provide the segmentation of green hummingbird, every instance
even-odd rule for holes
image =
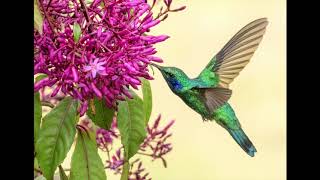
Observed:
[[[161,73],[171,90],[178,96],[191,108],[201,115],[204,121],[211,120],[215,120],[220,125],[228,131],[233,138],[247,154],[253,157],[257,150],[242,129],[240,123],[228,101],[232,93],[228,86],[240,72],[249,62],[262,39],[266,29],[268,22],[266,18],[261,18],[250,23],[237,32],[221,50],[212,58],[208,64],[196,78],[189,78],[181,69],[174,67],[166,67],[157,65],[152,63],[152,65],[159,69]]]

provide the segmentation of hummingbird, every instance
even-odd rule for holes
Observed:
[[[201,115],[203,121],[214,121],[228,131],[229,133],[237,143],[249,156],[253,157],[257,151],[253,144],[243,130],[239,121],[232,107],[228,102],[233,91],[229,88],[229,84],[238,76],[240,72],[249,62],[262,39],[268,23],[267,18],[260,18],[248,24],[235,34],[215,56],[211,59],[207,65],[196,78],[189,78],[184,72],[184,71],[176,67],[168,67],[162,66],[152,63],[151,65],[158,68],[172,92],[183,100],[188,106]]]

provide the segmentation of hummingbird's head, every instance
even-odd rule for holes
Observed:
[[[187,76],[181,69],[174,67],[166,67],[157,65],[153,63],[151,65],[157,68],[162,74],[167,83],[172,91],[175,92],[175,93],[180,91],[188,81],[187,82],[188,78]]]

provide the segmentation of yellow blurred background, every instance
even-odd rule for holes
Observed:
[[[158,56],[163,58],[165,66],[176,66],[182,69],[191,77],[196,77],[209,61],[237,31],[250,22],[258,18],[267,17],[269,22],[264,38],[250,62],[229,87],[234,91],[230,101],[244,130],[257,148],[256,156],[252,158],[245,153],[236,143],[226,131],[214,122],[202,122],[201,116],[192,110],[170,91],[159,71],[155,70],[155,80],[151,81],[153,96],[153,109],[151,119],[155,119],[160,112],[163,120],[167,122],[172,119],[177,120],[172,129],[173,135],[171,139],[173,150],[166,157],[168,167],[164,169],[161,160],[153,162],[148,158],[143,158],[144,165],[153,180],[286,180],[286,0],[203,0],[199,1],[193,0],[174,0],[172,7],[188,6],[184,11],[170,14],[168,18],[153,30],[152,34],[166,34],[172,37],[157,46]],[[108,180],[118,180],[121,176],[114,176],[111,172],[107,171]],[[64,167],[70,167],[70,155],[63,164]]]

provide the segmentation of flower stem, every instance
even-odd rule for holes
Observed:
[[[169,11],[168,7],[164,12],[161,12],[160,10],[160,12],[155,19],[158,19],[162,16],[168,13]]]
[[[110,155],[108,147],[108,145],[106,149],[107,151],[108,160],[110,161]]]
[[[42,101],[41,104],[42,106],[46,106],[52,108],[56,107],[51,103],[47,101]]]
[[[153,155],[151,154],[149,154],[141,152],[137,152],[137,154],[149,156],[153,157]]]
[[[49,0],[49,2],[46,9],[47,11],[49,7],[52,1],[53,0]]]

